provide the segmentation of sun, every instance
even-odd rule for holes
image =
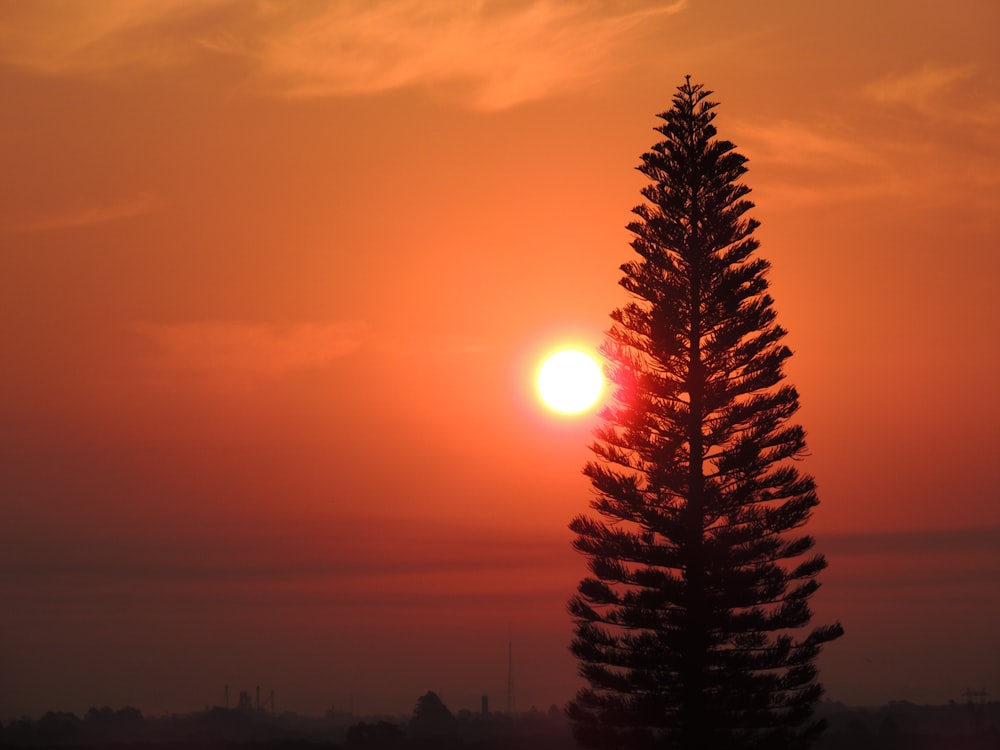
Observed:
[[[553,354],[546,359],[538,371],[537,382],[538,391],[542,399],[550,408],[563,413],[576,413],[586,410],[597,401],[603,388],[604,380],[599,366],[593,357],[582,351],[574,349],[564,349]]]

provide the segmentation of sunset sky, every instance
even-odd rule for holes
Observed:
[[[623,293],[617,267],[631,256],[626,226],[645,179],[634,169],[685,74],[716,92],[719,131],[744,153],[780,323],[790,330],[788,380],[800,390],[810,452],[802,467],[819,481],[821,504],[809,528],[831,563],[815,602],[817,624],[839,619],[847,631],[819,660],[829,698],[849,703],[946,702],[972,687],[1000,697],[1000,397],[997,392],[1000,264],[1000,6],[992,0],[777,1],[353,0],[293,3],[220,0],[0,1],[0,718],[131,704],[150,714],[197,710],[257,686],[275,693],[278,711],[410,712],[418,695],[435,689],[451,709],[506,708],[508,642],[512,642],[516,709],[564,704],[578,688],[566,603],[586,569],[566,527],[592,496],[582,472],[596,415],[558,416],[538,402],[532,379],[543,355],[564,342],[596,348]]]

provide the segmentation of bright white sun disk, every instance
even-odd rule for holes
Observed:
[[[581,351],[567,348],[552,355],[543,363],[538,373],[537,384],[542,400],[552,409],[566,413],[575,413],[585,410],[595,403],[603,389],[603,377],[600,367],[592,357]]]

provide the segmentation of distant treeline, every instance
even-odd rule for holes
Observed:
[[[575,747],[566,717],[558,708],[514,714],[451,713],[432,692],[420,697],[411,717],[359,717],[333,711],[322,717],[305,717],[288,713],[276,716],[257,710],[215,708],[189,715],[151,718],[132,707],[91,709],[81,718],[72,713],[50,712],[36,720],[25,718],[0,724],[0,746],[8,748],[121,748],[142,746],[146,750],[172,750],[176,748],[214,750],[490,750],[570,750]],[[815,745],[815,750],[1000,750],[1000,703],[972,704],[954,703],[944,706],[921,706],[902,701],[875,708],[859,708],[826,701],[818,708],[829,723],[829,730]]]
[[[274,716],[264,711],[216,708],[192,714],[156,718],[144,717],[137,708],[91,708],[82,718],[67,712],[48,712],[37,720],[23,718],[0,725],[0,746],[32,748],[110,747],[141,746],[148,750],[169,750],[173,748],[217,750],[276,750],[281,747],[302,750],[348,749],[357,750],[456,748],[548,750],[574,749],[568,722],[560,709],[553,707],[547,712],[534,711],[511,715],[502,713],[482,714],[463,711],[453,715],[432,692],[419,698],[412,717],[358,716],[343,712],[330,712],[322,717],[307,717],[289,713]]]

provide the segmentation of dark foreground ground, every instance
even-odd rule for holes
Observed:
[[[547,712],[532,711],[515,715],[440,712],[432,716],[358,717],[336,712],[317,718],[218,708],[191,715],[148,718],[135,709],[92,709],[82,718],[72,714],[51,712],[36,720],[27,718],[5,722],[0,729],[0,748],[112,749],[173,750],[515,750],[573,750],[576,746],[563,713],[554,707]],[[820,712],[829,723],[829,730],[814,746],[815,750],[1000,750],[1000,703],[954,703],[944,706],[922,706],[900,701],[883,707],[860,708],[829,702],[822,704]]]

